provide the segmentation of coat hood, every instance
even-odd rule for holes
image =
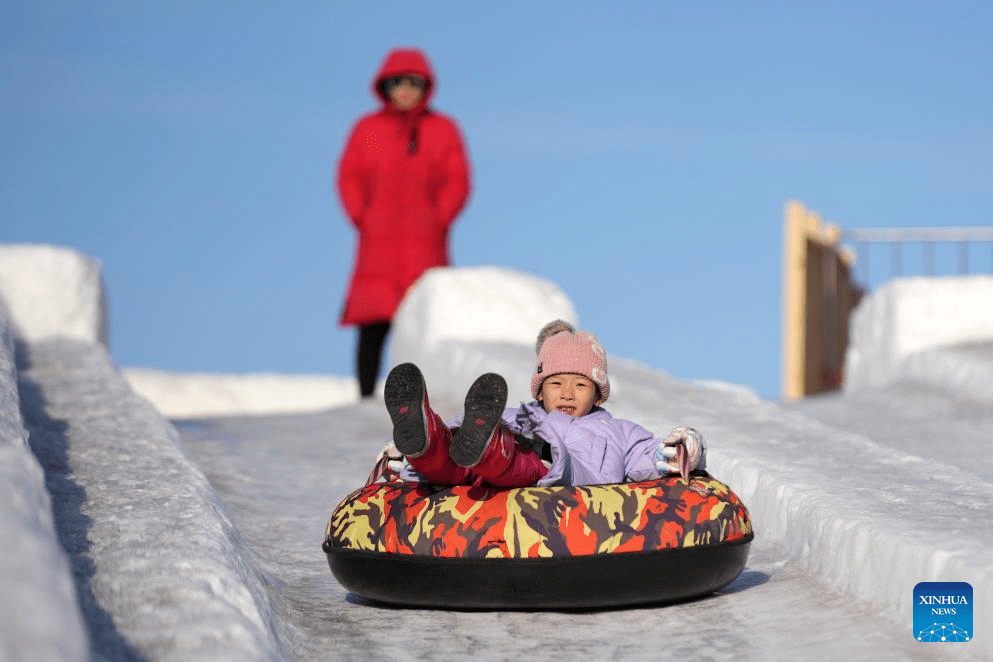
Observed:
[[[421,50],[414,48],[397,48],[390,51],[384,59],[372,82],[372,93],[385,104],[389,105],[389,99],[383,87],[384,80],[392,76],[407,74],[416,74],[424,77],[427,82],[424,94],[418,109],[427,107],[433,94],[436,82],[433,70],[427,57]]]

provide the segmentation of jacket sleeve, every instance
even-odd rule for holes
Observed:
[[[368,205],[368,183],[367,168],[364,162],[360,145],[360,137],[363,131],[363,126],[361,122],[353,128],[339,162],[337,177],[338,193],[345,211],[353,225],[360,229],[364,213]]]
[[[450,226],[464,207],[468,199],[471,187],[471,176],[469,163],[463,140],[456,124],[450,120],[449,125],[449,135],[442,153],[441,170],[443,174],[437,196],[439,216],[446,228]]]
[[[659,477],[659,473],[655,466],[654,453],[662,439],[656,437],[649,431],[643,427],[629,421],[625,421],[624,432],[627,439],[627,450],[625,454],[625,476],[627,481],[634,482],[654,479]]]

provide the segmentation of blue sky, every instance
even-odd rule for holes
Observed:
[[[0,242],[68,245],[102,261],[111,307],[111,350],[120,365],[209,372],[353,373],[354,330],[337,328],[337,317],[351,265],[354,239],[332,185],[344,137],[359,114],[374,108],[368,82],[389,47],[416,44],[428,53],[440,79],[434,106],[459,120],[474,164],[474,193],[451,238],[456,265],[501,264],[553,280],[574,300],[584,326],[598,334],[609,352],[639,360],[683,379],[719,379],[749,385],[766,397],[779,397],[782,208],[796,198],[845,227],[993,225],[993,10],[986,1],[786,3],[582,2],[343,3],[319,2],[40,2],[8,5],[0,22]]]

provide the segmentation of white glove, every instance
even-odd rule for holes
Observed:
[[[376,457],[375,465],[367,480],[366,485],[370,485],[378,480],[384,476],[388,482],[397,479],[398,476],[408,464],[405,457],[396,447],[393,443],[386,444]]]
[[[656,468],[662,476],[679,472],[686,477],[690,471],[706,469],[706,445],[702,434],[693,428],[681,426],[675,428],[659,445],[655,452],[655,460]],[[684,466],[680,467],[677,458],[680,445],[683,449]]]

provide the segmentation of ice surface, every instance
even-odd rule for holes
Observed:
[[[747,572],[721,596],[683,606],[591,614],[468,614],[386,610],[346,594],[329,575],[318,548],[327,508],[361,482],[379,443],[388,435],[388,418],[376,402],[354,403],[315,413],[183,423],[185,443],[157,409],[135,393],[98,342],[67,338],[56,329],[46,339],[24,342],[17,357],[17,392],[13,385],[14,349],[5,341],[0,373],[0,451],[13,453],[0,507],[0,529],[33,545],[0,562],[5,593],[22,600],[24,614],[0,620],[2,650],[55,650],[54,659],[86,659],[84,621],[95,659],[318,659],[322,656],[423,659],[473,650],[483,659],[501,659],[500,653],[550,660],[557,650],[593,651],[620,659],[640,659],[651,649],[722,659],[992,658],[993,530],[988,526],[993,487],[989,477],[991,406],[971,388],[955,388],[963,369],[948,370],[940,387],[907,378],[913,359],[932,365],[931,374],[956,359],[983,366],[990,338],[947,338],[906,355],[884,385],[800,403],[771,403],[733,385],[682,383],[629,359],[610,355],[611,411],[660,432],[680,423],[697,426],[709,438],[709,469],[742,497],[753,515],[757,536]],[[568,317],[572,306],[554,288],[530,276],[488,270],[483,290],[456,270],[437,275],[407,301],[421,301],[397,320],[394,359],[424,361],[434,402],[453,414],[469,381],[486,369],[508,375],[513,398],[526,399],[535,332],[550,317]],[[910,639],[911,589],[919,581],[967,581],[974,587],[976,637],[971,643],[931,649]],[[514,315],[487,316],[505,304],[467,308],[467,302],[504,292],[522,316],[536,319],[530,332],[512,322]],[[249,410],[258,396],[232,388],[217,405]],[[425,634],[423,644],[389,632],[397,623]],[[354,396],[354,383],[324,382],[320,388],[341,384],[343,403]],[[255,386],[269,390],[281,377],[260,376]],[[8,277],[0,291],[5,298],[20,285]],[[56,624],[45,630],[18,625],[26,621]],[[184,392],[199,400],[203,380]],[[24,426],[35,458],[25,457]],[[492,647],[510,641],[512,651]],[[48,494],[40,491],[43,469]]]

